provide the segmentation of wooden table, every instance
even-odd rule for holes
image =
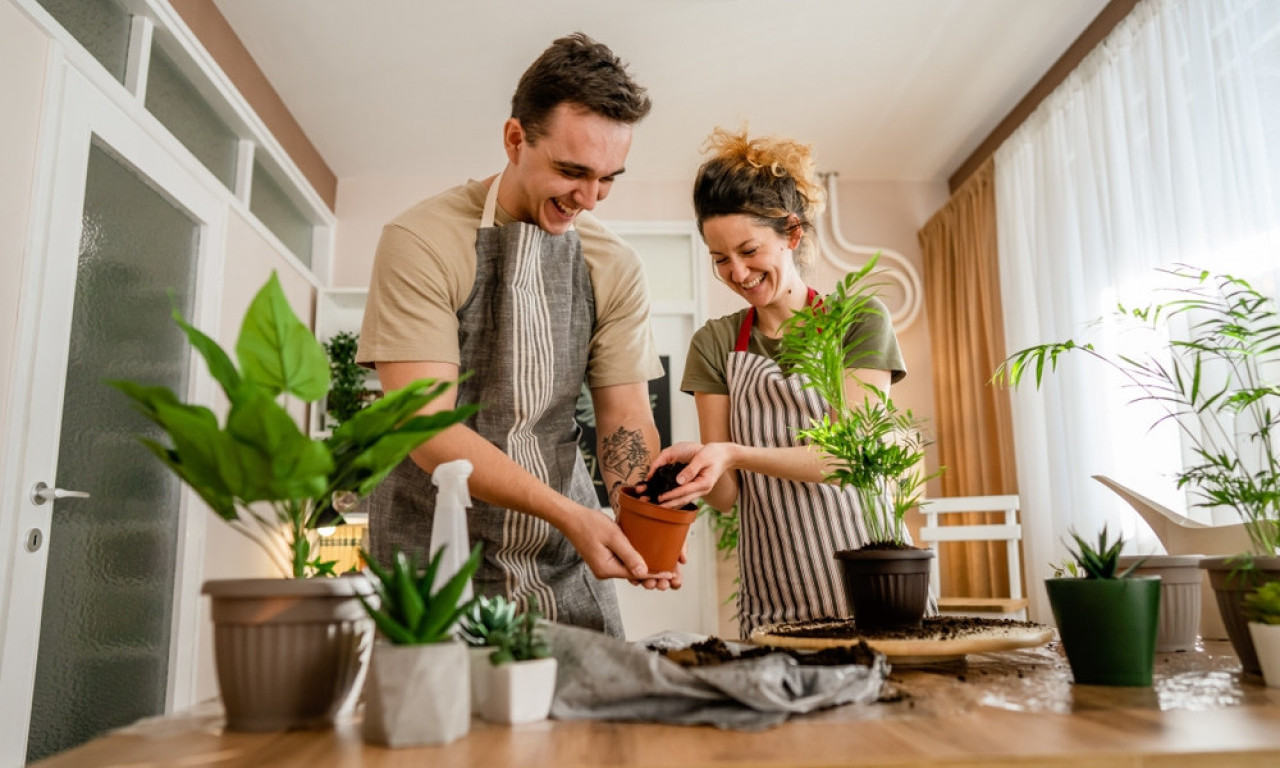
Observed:
[[[1133,689],[1070,685],[1070,673],[1055,643],[1042,648],[970,656],[963,662],[894,671],[890,678],[893,700],[866,706],[847,706],[792,719],[771,731],[748,733],[697,727],[591,721],[549,721],[509,728],[476,721],[469,735],[446,746],[393,750],[364,745],[357,724],[347,724],[330,731],[253,734],[224,733],[219,706],[210,703],[180,714],[144,721],[37,764],[40,768],[127,767],[384,768],[404,766],[526,766],[530,768],[724,766],[759,768],[770,766],[1087,766],[1091,768],[1212,766],[1216,768],[1280,766],[1280,690],[1241,680],[1238,663],[1225,643],[1209,643],[1204,651],[1157,656],[1157,679],[1153,688]]]

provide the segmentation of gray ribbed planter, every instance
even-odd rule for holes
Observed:
[[[374,638],[374,626],[356,596],[373,594],[364,576],[336,578],[208,580],[201,592],[210,595],[217,673],[229,731],[267,731],[331,727],[337,718],[352,711],[365,674]]]
[[[856,625],[863,630],[919,627],[926,609],[929,595],[930,560],[935,554],[931,549],[911,548],[907,549],[859,549],[838,551],[834,555],[839,564],[846,596]]]
[[[1121,570],[1140,560],[1144,563],[1133,572],[1139,576],[1158,576],[1161,580],[1159,619],[1155,652],[1195,651],[1201,625],[1202,609],[1202,585],[1205,576],[1199,566],[1202,555],[1153,555],[1148,556],[1122,556],[1119,563]]]
[[[1201,568],[1207,571],[1216,596],[1219,610],[1233,648],[1246,674],[1260,677],[1262,672],[1243,611],[1243,596],[1265,582],[1280,581],[1280,556],[1253,556],[1252,560],[1253,566],[1252,570],[1240,571],[1240,557],[1206,557],[1201,562]]]

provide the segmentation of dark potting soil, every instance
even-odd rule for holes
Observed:
[[[654,473],[643,485],[643,490],[637,497],[651,503],[658,503],[658,498],[681,484],[675,479],[679,473],[686,467],[687,463],[679,462],[660,466]]]
[[[870,631],[862,631],[857,628],[853,619],[835,620],[830,619],[799,623],[778,625],[769,634],[783,637],[849,640],[858,639],[887,640],[953,640],[1001,629],[1042,628],[1038,623],[1008,619],[996,619],[946,615],[923,618],[920,627],[892,628]]]
[[[649,647],[668,659],[684,667],[716,665],[757,658],[775,653],[786,653],[802,665],[813,666],[831,666],[855,664],[869,667],[874,662],[875,652],[864,642],[859,642],[846,647],[833,648],[816,651],[807,651],[769,646],[755,646],[735,652],[723,641],[715,636],[682,649],[662,650]]]

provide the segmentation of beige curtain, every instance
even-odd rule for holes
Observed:
[[[988,382],[1005,354],[999,284],[993,162],[989,159],[917,233],[923,254],[925,302],[929,320],[936,405],[935,424],[939,461],[946,469],[940,480],[943,497],[1017,493],[1017,484],[1008,392]],[[1003,543],[959,542],[943,544],[940,554],[942,596],[991,597],[1008,596],[1008,577]],[[973,514],[964,523],[985,523],[984,514]]]

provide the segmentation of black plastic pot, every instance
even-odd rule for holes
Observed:
[[[907,549],[860,549],[839,551],[834,554],[840,566],[845,594],[857,628],[868,631],[887,629],[920,627],[928,601],[930,561],[936,554],[930,549],[911,548]]]
[[[1059,578],[1046,580],[1045,585],[1063,647],[1077,684],[1124,686],[1150,686],[1152,681],[1161,591],[1160,577],[1132,577],[1120,579]]]

